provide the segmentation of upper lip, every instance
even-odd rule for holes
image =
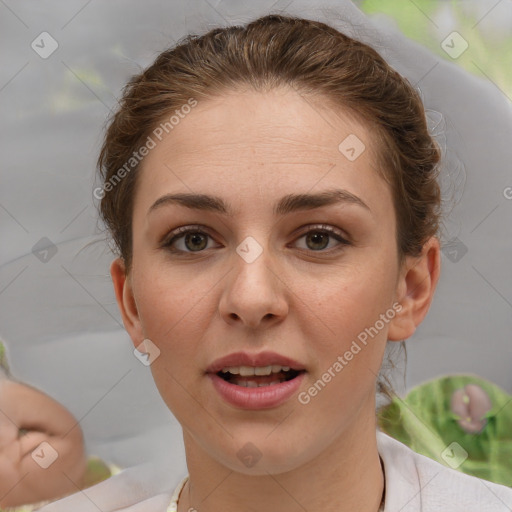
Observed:
[[[304,366],[300,363],[290,358],[271,351],[265,351],[263,352],[253,354],[245,352],[236,352],[217,359],[210,364],[206,370],[207,373],[217,373],[225,367],[242,366],[262,367],[263,366],[276,365],[287,366],[294,370],[305,370]]]

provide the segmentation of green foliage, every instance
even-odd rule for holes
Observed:
[[[402,33],[409,38],[420,43],[444,59],[456,63],[469,72],[493,83],[512,102],[512,32],[492,25],[499,13],[499,9],[509,8],[506,5],[491,7],[482,15],[482,10],[477,8],[477,1],[467,2],[440,0],[360,0],[357,5],[368,15],[385,15],[393,19]],[[468,43],[468,49],[454,60],[442,48],[441,43],[452,31],[457,31]]]
[[[5,348],[3,343],[0,339],[0,367],[2,367],[6,369],[7,370],[9,369],[7,361]]]
[[[512,470],[510,463],[512,456],[512,396],[493,383],[476,375],[449,375],[435,378],[411,389],[405,398],[395,397],[391,403],[379,411],[378,418],[379,429],[408,446],[414,451],[461,472],[500,484],[510,486],[512,481]],[[460,417],[452,410],[452,394],[470,384],[480,387],[490,399],[491,407],[481,418],[486,420],[484,426],[479,433],[470,433],[459,425]]]

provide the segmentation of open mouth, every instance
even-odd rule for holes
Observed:
[[[218,371],[217,375],[227,382],[236,385],[244,387],[262,387],[280,384],[283,382],[289,381],[295,378],[300,374],[305,372],[305,370],[295,370],[291,369],[287,371],[282,370],[277,373],[272,373],[269,375],[260,375],[242,376],[238,374],[233,374],[229,372]]]

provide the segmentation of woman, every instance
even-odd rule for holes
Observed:
[[[151,67],[131,80],[107,132],[99,160],[103,184],[94,194],[101,199],[101,213],[120,255],[110,267],[118,304],[133,345],[145,355],[163,400],[182,425],[189,475],[174,489],[123,510],[199,511],[262,510],[390,511],[401,510],[504,510],[512,505],[512,489],[465,475],[417,454],[376,429],[375,389],[388,389],[377,378],[387,342],[399,342],[411,336],[427,314],[440,274],[438,148],[428,133],[423,106],[415,90],[372,49],[319,22],[271,14],[242,27],[216,29],[201,37],[190,37],[159,56]]]

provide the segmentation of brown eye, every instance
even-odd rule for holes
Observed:
[[[193,251],[200,250],[204,249],[207,244],[207,235],[199,232],[189,233],[185,234],[184,239],[184,243],[187,248]]]
[[[172,236],[161,246],[174,253],[180,253],[184,254],[197,252],[201,252],[207,248],[208,244],[208,239],[212,239],[210,235],[196,226],[186,226],[173,231]]]
[[[306,235],[306,243],[311,249],[318,250],[324,249],[328,245],[329,241],[329,236],[331,235],[321,232],[317,232],[313,231]]]
[[[343,237],[341,235],[338,231],[328,226],[323,226],[311,229],[298,238],[304,238],[306,247],[299,247],[302,249],[310,250],[316,252],[322,251],[325,252],[330,252],[330,248],[335,251],[344,247],[342,246],[350,245],[350,242]],[[332,239],[338,242],[334,247],[330,247],[327,251],[324,251],[328,246]]]

